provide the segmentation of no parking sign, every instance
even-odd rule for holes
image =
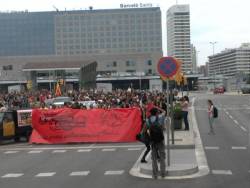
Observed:
[[[179,64],[175,58],[171,57],[162,57],[159,61],[157,67],[158,73],[164,78],[170,78],[174,76],[178,71],[180,67]]]

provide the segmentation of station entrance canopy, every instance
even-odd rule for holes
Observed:
[[[66,80],[72,78],[81,83],[80,87],[82,88],[86,88],[95,87],[97,62],[93,61],[78,61],[76,62],[67,61],[63,62],[31,62],[24,65],[22,71],[27,72],[27,80],[30,80],[32,83],[32,89],[36,89],[38,81],[43,83],[47,81],[52,82],[50,81],[55,82],[60,79],[62,79]],[[69,75],[71,76],[66,76]]]

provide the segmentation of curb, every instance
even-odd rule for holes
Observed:
[[[167,176],[163,179],[188,179],[201,177],[206,175],[210,172],[207,161],[199,131],[195,115],[194,106],[195,99],[194,97],[192,101],[191,116],[192,125],[193,127],[195,148],[194,151],[197,164],[187,164],[186,166],[182,164],[182,165],[173,165],[169,167],[166,168],[167,174]],[[146,149],[141,153],[141,155],[140,156],[134,165],[131,169],[129,173],[133,176],[139,177],[142,178],[151,178],[152,180],[152,170],[151,166],[147,165],[144,165],[140,164],[140,160],[143,154]],[[182,170],[177,168],[181,166]],[[190,147],[190,145],[188,145],[184,147]],[[149,157],[151,153],[149,153],[148,156]],[[182,167],[185,166],[185,168]]]

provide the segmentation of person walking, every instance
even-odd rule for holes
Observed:
[[[149,137],[147,132],[147,128],[146,124],[144,124],[141,132],[137,137],[137,139],[143,143],[144,145],[145,143],[146,149],[141,159],[141,163],[147,163],[146,158],[148,154],[149,153],[151,148],[150,147],[150,142]]]
[[[182,112],[184,122],[185,126],[185,130],[189,130],[188,114],[189,100],[188,96],[184,96],[181,102]]]
[[[208,102],[208,117],[209,121],[210,131],[208,134],[215,134],[213,125],[214,121],[214,107],[213,103],[210,99],[206,102]]]
[[[149,127],[148,130],[148,134],[150,139],[150,143],[152,152],[151,151],[152,163],[152,167],[153,173],[152,177],[155,179],[159,178],[158,177],[158,166],[157,161],[159,155],[160,169],[160,174],[163,179],[165,176],[165,170],[166,166],[165,161],[166,154],[165,153],[164,134],[163,135],[164,123],[165,110],[158,108],[152,108],[150,111],[150,116],[146,121],[147,126]],[[160,115],[156,114],[158,113],[159,110],[161,113]]]

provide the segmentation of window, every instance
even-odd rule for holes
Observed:
[[[148,69],[148,74],[152,74],[152,69]]]
[[[135,61],[129,60],[131,61],[127,60],[129,61],[126,61],[126,66],[135,66]]]
[[[126,66],[130,66],[130,61],[126,61]]]
[[[113,67],[117,67],[117,62],[115,60],[113,63]]]
[[[135,70],[126,70],[127,73],[135,73],[137,71]]]
[[[147,65],[151,66],[152,64],[152,60],[148,60],[147,63]]]
[[[8,66],[3,66],[3,70],[13,70],[13,66],[11,65],[6,65]]]

